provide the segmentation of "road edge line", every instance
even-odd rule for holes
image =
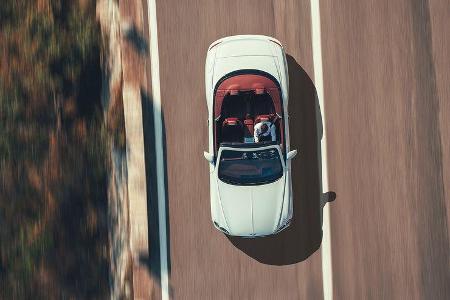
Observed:
[[[323,74],[322,59],[321,36],[320,7],[319,0],[310,0],[311,12],[312,38],[314,73],[315,84],[321,109],[323,124],[323,136],[321,140],[321,153],[322,161],[321,165],[322,169],[322,191],[328,191],[327,145],[325,119],[324,95],[323,88]],[[329,205],[325,205],[323,208],[323,226],[322,224],[323,235],[321,247],[323,289],[324,300],[333,300],[333,294],[332,268],[331,245],[330,222]]]
[[[148,9],[148,22],[149,30],[151,70],[152,97],[154,118],[155,140],[156,167],[157,183],[158,207],[159,238],[160,250],[160,268],[161,294],[162,300],[169,300],[168,259],[167,243],[166,210],[165,177],[164,166],[163,132],[162,123],[161,96],[160,87],[159,58],[156,7],[156,0],[148,0],[147,11]]]

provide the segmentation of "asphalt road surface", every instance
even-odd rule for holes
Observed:
[[[450,3],[446,0],[424,1],[343,1],[321,0],[320,5],[325,117],[322,121],[315,89],[310,0],[295,1],[165,0],[156,2],[163,125],[165,140],[170,296],[177,299],[323,299],[322,276],[331,276],[333,280],[332,296],[337,299],[450,299],[449,217],[450,213],[450,59]],[[207,47],[216,39],[234,34],[262,34],[275,37],[282,42],[288,55],[290,82],[290,126],[292,147],[300,152],[293,162],[294,220],[291,228],[274,237],[255,240],[228,238],[213,228],[210,216],[208,166],[202,155],[207,148],[207,113],[204,82],[204,65]],[[320,165],[323,161],[319,147],[325,125],[328,143],[327,151],[329,190],[336,193],[336,200],[330,204],[332,274],[322,275],[320,201],[322,194]],[[154,212],[150,216],[150,255],[158,255]],[[157,275],[157,258],[151,257],[152,269]]]

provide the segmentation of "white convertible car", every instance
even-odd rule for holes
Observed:
[[[214,226],[227,235],[247,237],[255,237],[275,234],[288,227],[292,218],[293,207],[292,198],[291,167],[290,160],[297,154],[297,150],[290,151],[288,119],[288,74],[285,53],[279,41],[270,37],[258,35],[239,35],[220,39],[211,44],[208,50],[205,69],[206,96],[208,109],[209,150],[203,154],[209,163],[210,171],[211,212]],[[264,122],[272,131],[268,138],[255,140],[254,129],[262,126]]]

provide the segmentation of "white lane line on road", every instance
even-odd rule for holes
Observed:
[[[155,144],[156,162],[157,187],[158,203],[158,211],[160,254],[160,273],[162,300],[169,300],[169,295],[168,260],[167,239],[166,216],[166,202],[165,185],[164,162],[163,136],[162,119],[161,100],[160,83],[158,41],[157,28],[156,5],[155,0],[148,0],[148,15],[150,47],[151,71],[152,96],[154,115]]]
[[[322,57],[321,38],[320,5],[319,0],[311,0],[311,13],[312,35],[313,60],[314,66],[314,72],[315,84],[319,100],[319,104],[321,109],[323,126],[323,136],[321,140],[321,155],[322,161],[321,165],[322,169],[322,192],[328,192],[328,180],[327,157],[327,147],[325,119],[325,108],[324,103],[323,80]],[[323,291],[325,300],[333,300],[333,294],[332,271],[331,242],[329,215],[329,204],[323,208],[323,235],[321,248],[322,266]]]

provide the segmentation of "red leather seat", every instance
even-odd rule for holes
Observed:
[[[243,142],[244,134],[244,128],[242,122],[237,118],[233,117],[229,117],[224,120],[222,124],[222,142]]]
[[[228,117],[230,118],[226,118],[223,122],[222,126],[226,126],[231,125],[229,126],[237,125],[242,126],[242,124],[240,120],[238,118],[234,117]]]
[[[270,115],[259,115],[255,118],[255,122],[254,123],[256,124],[263,121],[268,121],[270,122],[273,116],[274,115],[268,114]]]

